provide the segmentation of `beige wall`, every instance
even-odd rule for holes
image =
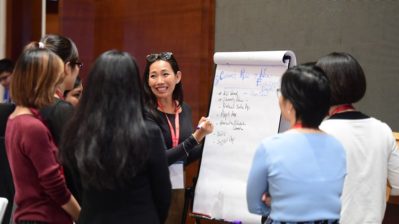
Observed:
[[[366,74],[367,82],[367,91],[365,97],[355,106],[363,112],[384,121],[395,131],[399,131],[399,106],[397,98],[398,94],[399,72],[399,28],[398,24],[399,18],[399,1],[353,0],[299,0],[295,1],[285,0],[216,0],[215,51],[246,51],[291,50],[295,52],[298,63],[310,62],[333,51],[344,51],[352,54],[362,66]]]

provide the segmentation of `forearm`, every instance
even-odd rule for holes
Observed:
[[[72,217],[74,221],[77,221],[79,217],[80,211],[81,210],[80,206],[72,194],[70,198],[70,199],[66,204],[62,205],[62,208]]]
[[[166,154],[168,163],[168,165],[170,165],[180,160],[183,160],[191,156],[191,153],[196,145],[198,145],[197,141],[196,140],[193,136],[190,136],[190,137],[186,139],[178,145],[176,147],[166,150]]]
[[[203,150],[203,145],[202,143],[197,145],[190,151],[189,156],[186,161],[185,165],[188,165],[195,161],[196,161],[201,158]]]
[[[247,184],[247,194],[246,192],[248,210],[252,213],[262,215],[268,215],[270,211],[270,208],[266,206],[262,200],[262,195],[268,192],[267,168],[265,162],[265,157],[264,150],[258,148],[254,156],[248,177]]]

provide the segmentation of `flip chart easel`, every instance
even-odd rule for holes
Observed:
[[[215,126],[213,133],[206,137],[200,169],[194,195],[193,214],[200,214],[207,219],[218,220],[223,220],[228,223],[259,223],[262,217],[248,213],[246,202],[246,182],[252,160],[256,147],[262,139],[279,132],[281,114],[278,103],[276,91],[280,86],[281,77],[288,67],[296,65],[296,57],[292,51],[259,51],[255,52],[219,52],[214,54],[214,61],[216,65],[210,108],[208,114]]]

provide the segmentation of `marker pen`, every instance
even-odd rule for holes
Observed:
[[[196,128],[197,130],[203,128],[203,127],[205,124],[205,122],[209,119],[207,116],[206,121],[201,122]]]
[[[238,220],[234,220],[236,221],[232,221],[229,223],[234,224],[242,224],[242,222]]]

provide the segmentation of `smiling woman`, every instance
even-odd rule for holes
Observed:
[[[195,147],[202,141],[205,136],[213,131],[213,127],[210,121],[204,117],[199,120],[198,124],[205,122],[201,129],[194,131],[192,120],[191,109],[183,100],[182,73],[172,52],[162,52],[148,55],[146,59],[147,61],[144,73],[144,97],[147,113],[147,118],[155,122],[163,132],[165,143],[168,149],[174,150],[167,150],[167,156],[169,165],[179,161],[183,161],[187,164],[199,158],[201,154],[201,147]]]
[[[147,61],[144,73],[144,96],[147,113],[147,119],[151,120],[161,129],[167,150],[166,153],[169,165],[175,166],[182,177],[184,174],[181,164],[187,164],[200,158],[202,152],[202,148],[199,144],[205,136],[213,131],[213,126],[209,119],[202,117],[198,123],[201,127],[194,131],[192,120],[191,108],[183,101],[182,73],[173,54],[170,51],[148,55],[146,59]],[[181,223],[184,200],[184,190],[174,190],[172,193],[172,203],[166,223]],[[174,182],[172,180],[172,187]]]

